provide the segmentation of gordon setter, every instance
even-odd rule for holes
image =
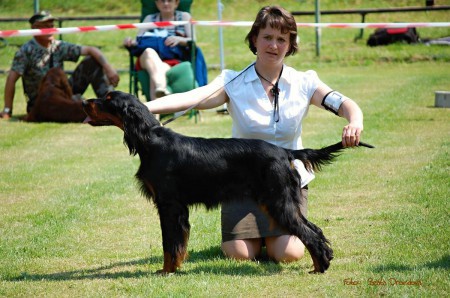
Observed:
[[[25,118],[25,121],[32,122],[82,122],[86,117],[82,107],[82,101],[72,99],[72,90],[70,86],[66,75],[62,69],[56,67],[49,70],[42,80],[39,87],[38,94],[34,105]]]
[[[314,266],[313,272],[324,272],[328,268],[333,257],[333,252],[321,229],[306,219],[300,211],[299,204],[301,178],[293,166],[294,159],[302,160],[308,170],[319,170],[321,166],[330,162],[343,147],[341,143],[320,149],[288,150],[260,140],[231,138],[227,139],[219,138],[210,139],[184,136],[162,126],[144,104],[132,95],[117,91],[111,92],[104,98],[83,101],[83,108],[88,116],[85,121],[94,126],[106,126],[115,125],[124,131],[124,141],[131,154],[140,156],[141,163],[136,176],[140,183],[142,192],[149,200],[153,199],[159,214],[163,240],[164,262],[162,273],[175,272],[187,256],[187,244],[190,232],[189,213],[188,206],[202,204],[211,209],[228,200],[254,200],[281,226],[291,234],[300,238],[310,253]],[[372,147],[371,145],[360,143],[361,146]]]

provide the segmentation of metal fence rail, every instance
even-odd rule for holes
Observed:
[[[357,14],[361,15],[361,23],[365,22],[366,15],[370,14],[385,13],[415,12],[438,11],[443,11],[450,10],[450,5],[443,5],[439,6],[435,6],[413,7],[407,7],[385,8],[361,9],[334,10],[327,10],[319,11],[320,15],[336,15],[353,14]],[[312,15],[311,16],[315,15],[316,11],[295,11],[291,12],[294,16]],[[355,41],[363,37],[364,29],[360,29],[359,36],[355,37]]]

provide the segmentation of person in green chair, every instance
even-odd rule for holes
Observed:
[[[178,59],[167,59],[161,58],[159,53],[153,48],[148,47],[139,55],[137,68],[144,69],[150,74],[150,101],[171,93],[167,88],[167,81],[166,74],[169,69],[181,61]],[[148,30],[142,29],[138,31],[137,38],[144,36],[153,36],[166,37],[164,40],[164,45],[171,48],[179,46],[187,46],[192,39],[192,32],[190,24],[176,26],[157,28]],[[155,0],[159,13],[147,15],[142,22],[181,21],[191,21],[191,16],[189,13],[176,10],[179,4],[180,0]],[[124,40],[124,46],[129,47],[137,45],[137,40],[129,37]]]

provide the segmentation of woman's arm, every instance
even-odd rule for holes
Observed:
[[[358,145],[360,141],[362,130],[363,132],[363,114],[359,106],[351,99],[343,95],[343,102],[340,106],[338,110],[338,115],[343,118],[347,119],[348,123],[343,129],[342,136],[342,142],[345,147],[350,147]],[[323,83],[320,83],[313,96],[310,103],[322,109],[326,109],[322,104],[324,97],[333,90]]]
[[[161,114],[172,113],[185,110],[197,104],[199,105],[194,108],[202,110],[214,108],[220,106],[228,101],[228,97],[223,87],[221,80],[216,78],[214,81],[207,85],[182,93],[173,94],[145,103],[151,112],[157,114]]]

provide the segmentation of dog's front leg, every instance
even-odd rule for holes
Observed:
[[[174,273],[177,269],[181,267],[182,262],[187,258],[187,245],[189,237],[190,228],[189,219],[189,212],[188,207],[177,202],[173,204],[166,204],[158,205],[158,209],[159,213],[162,232],[164,257],[164,262],[163,269],[159,273],[163,274]]]

